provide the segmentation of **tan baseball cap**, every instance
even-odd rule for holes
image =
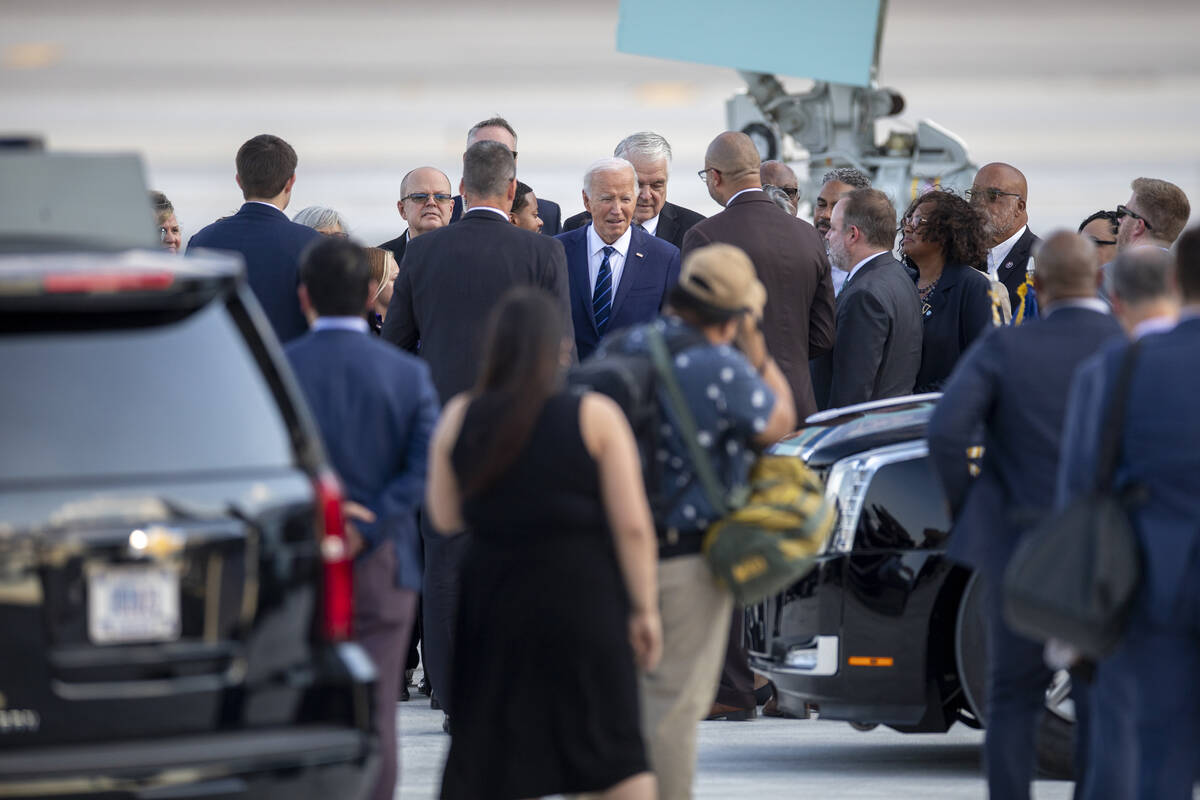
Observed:
[[[692,297],[714,308],[734,312],[750,311],[760,318],[766,301],[766,290],[758,279],[752,262],[744,251],[733,245],[722,243],[715,243],[690,252],[683,262],[678,283],[680,289]]]

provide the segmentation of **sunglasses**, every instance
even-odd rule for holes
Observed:
[[[965,192],[965,196],[970,200],[978,198],[982,199],[986,198],[989,203],[995,203],[1002,196],[1011,196],[1020,198],[1021,194],[1017,193],[1003,191],[995,187],[990,187],[979,189],[973,187]]]
[[[1116,209],[1116,214],[1118,219],[1128,216],[1136,220],[1140,220],[1145,226],[1147,230],[1153,231],[1154,229],[1151,223],[1144,217],[1129,209],[1123,205],[1118,205]]]
[[[786,187],[770,184],[764,184],[763,189],[775,188],[785,193],[789,198],[795,200],[798,196],[798,187]]]
[[[412,193],[402,198],[402,201],[414,201],[418,203],[426,203],[431,196],[436,202],[443,203],[452,201],[453,197],[449,194],[439,193],[431,194],[429,193],[420,192],[416,193]]]

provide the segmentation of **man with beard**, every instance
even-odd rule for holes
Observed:
[[[798,179],[794,171],[786,164],[777,160],[769,160],[762,163],[760,167],[760,178],[765,191],[770,186],[776,187],[786,196],[788,203],[787,209],[794,217],[798,213]]]
[[[885,194],[875,189],[856,189],[836,203],[826,237],[831,263],[849,275],[836,301],[836,340],[828,371],[820,370],[814,362],[814,388],[820,408],[834,408],[911,393],[920,367],[923,329],[920,313],[920,301],[913,282],[889,251],[895,235],[895,210]],[[827,382],[817,383],[819,373],[827,375]]]
[[[995,162],[986,165],[980,169],[968,194],[971,204],[983,217],[985,237],[988,245],[987,270],[990,280],[1002,283],[1008,291],[1013,315],[1017,315],[1022,301],[1017,291],[1033,268],[1032,251],[1041,240],[1029,230],[1026,204],[1028,192],[1026,178],[1018,169],[1006,163]]]
[[[870,178],[858,170],[850,167],[844,167],[829,171],[823,176],[821,189],[813,208],[813,225],[824,240],[830,229],[832,212],[837,202],[852,191],[871,187]],[[835,265],[830,272],[835,295],[840,293],[847,278],[847,272]]]

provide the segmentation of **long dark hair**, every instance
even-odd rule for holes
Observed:
[[[928,203],[933,206],[924,223],[922,238],[939,246],[943,253],[946,265],[966,265],[985,272],[988,250],[984,236],[983,218],[966,200],[951,191],[936,189],[927,192],[914,199],[904,213],[902,219],[907,219],[918,206]],[[912,266],[911,260],[906,256],[904,261]]]
[[[470,449],[483,455],[464,478],[463,496],[474,495],[492,485],[512,464],[528,440],[547,400],[560,385],[561,369],[559,360],[565,333],[562,311],[546,291],[530,287],[516,287],[505,293],[492,313],[487,328],[482,364],[476,384],[472,390],[471,410],[486,422],[474,426]]]

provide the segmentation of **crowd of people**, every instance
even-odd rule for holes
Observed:
[[[1191,212],[1183,192],[1166,181],[1138,178],[1129,201],[1041,242],[1028,228],[1026,178],[1011,164],[986,164],[965,197],[939,188],[913,197],[903,212],[859,170],[839,167],[824,176],[810,223],[798,218],[799,180],[785,163],[761,160],[749,136],[724,131],[709,144],[699,176],[723,211],[709,218],[667,201],[672,149],[655,132],[632,133],[582,172],[583,213],[562,220],[560,207],[517,179],[517,134],[498,116],[468,130],[458,195],[444,170],[424,165],[403,176],[397,208],[408,229],[377,247],[361,246],[336,210],[313,206],[287,218],[298,163],[295,151],[278,136],[256,135],[238,150],[235,166],[245,205],[192,235],[187,248],[237,251],[245,259],[248,282],[293,366],[346,490],[347,538],[356,557],[356,633],[380,669],[376,700],[384,763],[373,797],[392,797],[398,770],[394,702],[407,697],[419,641],[430,696],[452,737],[441,796],[523,798],[561,793],[636,798],[690,798],[699,719],[752,719],[766,692],[748,668],[740,610],[703,560],[702,537],[717,515],[696,479],[682,425],[665,411],[648,460],[618,404],[601,394],[568,389],[563,375],[577,361],[646,355],[653,341],[665,341],[700,444],[728,489],[744,485],[757,454],[819,410],[922,392],[944,391],[930,426],[930,452],[958,518],[951,553],[994,582],[1036,515],[1085,487],[1089,450],[1120,333],[1143,338],[1144,388],[1132,393],[1130,435],[1142,437],[1122,451],[1129,473],[1170,487],[1137,512],[1146,538],[1171,525],[1170,555],[1148,559],[1147,585],[1157,589],[1127,647],[1099,667],[1090,701],[1080,692],[1080,796],[1167,797],[1196,767],[1200,713],[1192,690],[1183,734],[1154,720],[1168,685],[1153,682],[1200,665],[1200,569],[1199,527],[1186,490],[1195,458],[1175,444],[1191,386],[1183,362],[1196,324],[1174,320],[1200,300],[1200,232],[1190,231],[1170,254]],[[1049,676],[1039,645],[1009,630],[995,599],[988,614],[991,659],[986,768],[993,798],[1029,796],[1035,719]],[[183,241],[171,202],[156,192],[152,200],[164,247],[177,252]],[[981,425],[987,436],[982,475],[971,483],[966,455]],[[1092,363],[1091,382],[1070,384],[1077,365]],[[1061,480],[1058,444],[1069,427]]]

